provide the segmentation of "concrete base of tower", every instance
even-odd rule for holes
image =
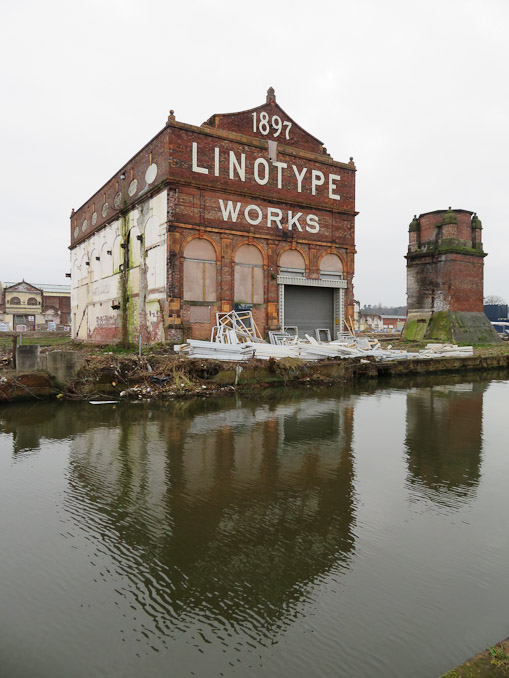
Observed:
[[[402,335],[403,339],[407,340],[422,341],[430,340],[460,344],[495,344],[501,341],[484,312],[448,311],[427,312],[423,311],[409,311]]]

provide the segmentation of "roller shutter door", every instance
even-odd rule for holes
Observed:
[[[332,338],[334,334],[334,288],[309,287],[294,285],[284,285],[284,326],[298,326],[299,336],[303,337],[306,333],[314,337],[316,328],[329,328]]]

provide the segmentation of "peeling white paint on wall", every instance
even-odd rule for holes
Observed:
[[[73,338],[86,341],[101,341],[105,327],[120,327],[121,308],[111,308],[119,305],[121,294],[121,270],[124,260],[124,251],[122,247],[121,220],[111,222],[71,250],[71,306]],[[144,331],[160,333],[153,340],[164,340],[163,326],[159,301],[166,299],[166,215],[167,191],[165,190],[140,204],[126,215],[127,243],[129,250],[129,266],[127,270],[128,293],[131,306],[129,313],[130,323],[129,332],[137,337],[140,331],[140,323],[145,322]],[[150,300],[150,309],[144,307],[147,301]],[[142,299],[143,309],[138,303]]]

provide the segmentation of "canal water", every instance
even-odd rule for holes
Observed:
[[[107,405],[62,402],[19,404],[0,407],[0,674],[9,678],[188,677],[435,677],[509,634],[509,532],[507,528],[509,461],[509,380],[505,379],[422,379],[387,388],[280,390],[246,397],[194,400],[168,404],[126,403]]]

